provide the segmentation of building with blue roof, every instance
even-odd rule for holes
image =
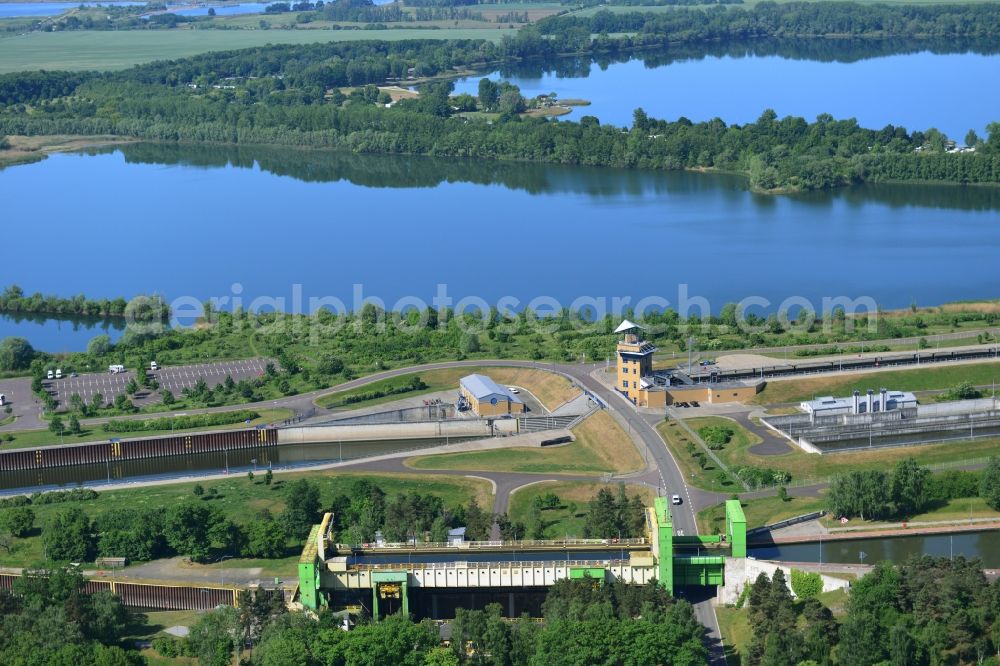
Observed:
[[[480,416],[499,416],[511,414],[521,414],[526,411],[524,402],[514,394],[506,387],[500,385],[488,376],[477,374],[473,374],[462,378],[460,382],[460,394],[468,403],[473,412]]]

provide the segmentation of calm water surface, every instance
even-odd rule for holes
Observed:
[[[988,83],[1000,79],[1000,56],[964,52],[937,54],[926,51],[861,59],[856,61],[799,59],[782,55],[759,55],[753,49],[723,54],[680,58],[665,66],[637,59],[614,64],[580,63],[575,67],[566,66],[549,71],[533,70],[530,66],[487,75],[494,79],[505,78],[518,85],[527,97],[556,92],[563,99],[577,98],[592,101],[590,106],[574,107],[569,119],[590,115],[617,126],[631,126],[633,110],[641,106],[650,116],[671,120],[683,116],[697,122],[719,117],[728,123],[748,123],[758,118],[763,110],[771,108],[780,116],[793,115],[812,120],[824,112],[838,119],[855,117],[863,127],[878,128],[891,124],[912,130],[936,127],[961,143],[970,128],[984,137],[987,124],[1000,120],[1000,87]],[[455,91],[476,94],[482,74],[457,81]],[[832,55],[849,58],[850,50]]]
[[[444,283],[451,298],[478,297],[493,305],[506,295],[516,308],[544,296],[564,305],[587,305],[579,298],[658,297],[684,308],[684,295],[704,297],[713,309],[750,296],[765,298],[774,308],[789,296],[803,296],[820,308],[823,296],[871,297],[885,308],[998,296],[995,261],[1000,245],[1000,190],[993,188],[867,186],[793,197],[758,196],[748,192],[742,178],[710,175],[339,154],[328,152],[137,145],[114,151],[54,156],[42,162],[0,171],[0,187],[9,219],[38,219],[49,236],[60,239],[60,262],[45,262],[24,249],[38,246],[39,225],[9,225],[0,244],[1,284],[17,283],[27,291],[109,297],[157,292],[168,298],[241,297],[243,306],[296,308],[295,293],[307,310],[310,297],[332,297],[359,309],[363,297],[378,297],[391,307],[410,295],[429,303]],[[99,212],[99,231],[79,221],[82,206]],[[60,196],[50,196],[52,182],[60,182]]]
[[[36,16],[54,16],[83,5],[89,7],[109,5],[124,6],[138,6],[148,4],[144,2],[135,2],[123,1],[121,2],[107,2],[103,3],[93,2],[75,2],[7,3],[0,3],[0,19],[5,18]]]

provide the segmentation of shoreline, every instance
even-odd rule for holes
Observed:
[[[121,145],[138,142],[135,138],[101,135],[8,135],[7,138],[10,143],[10,147],[0,152],[0,170],[10,167],[40,162],[53,153],[76,152],[90,148]]]

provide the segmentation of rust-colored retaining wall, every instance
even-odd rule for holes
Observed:
[[[225,431],[114,442],[107,442],[0,452],[0,471],[36,470],[56,467],[153,458],[160,457],[276,446],[278,440],[276,428]]]
[[[119,597],[123,605],[127,607],[155,610],[210,610],[219,605],[237,606],[240,589],[227,588],[176,586],[134,583],[102,579],[100,580],[87,580],[85,588],[86,593],[94,593],[107,590]],[[19,576],[11,574],[0,574],[0,589],[9,590]],[[258,589],[256,594],[284,594],[283,590]]]

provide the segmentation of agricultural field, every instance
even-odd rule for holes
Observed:
[[[298,44],[340,41],[426,39],[487,39],[498,41],[505,35],[514,33],[509,29],[452,29],[426,30],[405,28],[380,30],[311,30],[289,29],[255,30],[168,30],[36,32],[0,38],[0,73],[28,70],[118,70],[150,61],[181,58],[211,51],[240,49],[273,44]]]

